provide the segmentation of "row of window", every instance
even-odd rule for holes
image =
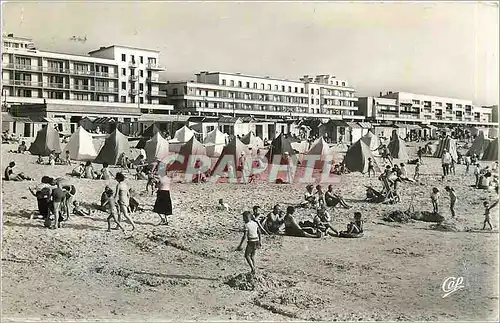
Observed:
[[[281,90],[282,92],[297,93],[304,93],[304,88],[295,87],[289,86],[287,87],[283,85],[281,86]],[[260,87],[258,87],[258,83],[254,82],[253,85],[253,89],[255,89],[266,90],[266,87],[264,83],[260,83]],[[241,88],[243,87],[243,83],[242,81],[238,81],[237,83],[237,87]],[[235,86],[235,82],[234,80],[230,80],[229,86],[233,87]],[[251,82],[246,82],[245,84],[245,88],[251,88]],[[227,81],[224,79],[222,79],[221,83],[223,86],[227,86]],[[274,85],[274,91],[279,91],[280,89],[279,85]],[[272,86],[271,84],[267,84],[267,90],[270,90],[269,91],[273,90]],[[319,89],[316,89],[316,94],[319,95]],[[311,89],[311,94],[314,94],[314,89]],[[345,86],[345,82],[342,82],[342,86]]]
[[[422,101],[424,107],[431,107],[432,102],[430,101]],[[413,99],[411,103],[419,105],[422,102],[419,100]],[[450,110],[453,106],[453,104],[451,103],[445,103],[446,107]],[[442,104],[444,103],[436,101],[435,104],[435,105],[440,107],[444,105]],[[461,108],[464,106],[461,104],[455,104],[456,108],[462,109]],[[471,108],[471,105],[465,105],[466,110]]]
[[[148,57],[147,59],[149,64],[155,65],[156,63],[156,58]],[[130,55],[130,60],[132,63],[136,63],[135,56],[136,55]],[[121,60],[122,62],[126,62],[126,54],[121,54]],[[142,64],[144,63],[144,57],[142,56],[138,56],[139,60],[139,63]]]

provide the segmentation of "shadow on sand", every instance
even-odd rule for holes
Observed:
[[[192,275],[172,274],[153,273],[142,271],[132,271],[136,274],[145,275],[147,275],[164,278],[178,279],[187,280],[202,280],[215,281],[219,280],[217,278],[213,278],[198,276]]]

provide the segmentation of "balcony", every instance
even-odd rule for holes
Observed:
[[[128,65],[129,65],[129,68],[137,68],[137,62],[133,61],[130,61]]]
[[[162,71],[166,69],[162,66],[156,63],[148,62],[147,67],[147,69],[154,70]]]
[[[70,73],[75,75],[84,76],[95,76],[95,72],[90,70],[70,70]]]
[[[95,87],[87,85],[82,85],[76,84],[72,86],[71,89],[77,91],[93,91]]]
[[[5,79],[1,81],[3,85],[21,86],[28,87],[42,87],[42,82],[38,82],[27,80],[15,80]]]
[[[164,81],[160,81],[158,76],[154,76],[156,77],[147,77],[146,80],[148,83],[167,83]]]
[[[101,87],[95,87],[95,91],[97,92],[104,93],[112,93],[114,94],[118,93],[118,88]]]
[[[140,91],[136,89],[133,89],[129,91],[129,95],[134,96],[139,95],[143,93],[143,91]]]
[[[29,71],[42,71],[42,67],[40,66],[29,65],[17,64],[9,63],[11,64],[4,64],[2,65],[4,69],[11,69]]]
[[[165,91],[150,91],[152,92],[148,92],[147,95],[151,97],[165,97],[167,96],[167,92]]]
[[[43,70],[45,73],[60,74],[69,74],[70,72],[70,70],[65,68],[47,67],[44,67]]]
[[[137,82],[139,78],[139,76],[135,75],[130,75],[129,78],[130,81],[133,82]]]
[[[102,72],[95,72],[95,76],[97,77],[108,78],[118,78],[118,74],[114,73]]]
[[[44,84],[45,89],[46,88],[55,89],[69,89],[69,84],[57,83],[46,83],[48,84]]]

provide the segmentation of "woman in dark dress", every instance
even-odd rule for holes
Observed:
[[[161,222],[157,225],[168,225],[168,221],[167,216],[172,215],[172,204],[170,194],[170,183],[171,179],[168,175],[164,175],[166,176],[161,177],[158,183],[157,197],[156,200],[153,211],[159,215]]]

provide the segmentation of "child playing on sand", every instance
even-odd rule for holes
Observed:
[[[106,207],[110,215],[108,216],[107,221],[108,225],[107,229],[107,233],[111,231],[111,220],[112,218],[115,222],[118,228],[120,228],[125,234],[125,230],[118,220],[117,218],[118,212],[117,208],[117,204],[114,198],[114,193],[112,189],[110,189],[106,192],[107,200],[103,206]]]
[[[484,201],[483,205],[485,209],[485,214],[484,212],[485,217],[482,230],[485,230],[486,228],[486,224],[488,224],[490,228],[490,232],[492,230],[492,226],[490,220],[490,210],[495,207],[498,203],[498,201],[497,201],[492,205],[490,206],[488,201]]]
[[[66,153],[65,161],[66,165],[71,165],[71,159],[69,150],[66,150],[65,155]]]
[[[420,177],[420,173],[421,161],[419,160],[417,160],[415,168],[415,172],[413,178],[415,180],[416,180]]]
[[[435,187],[432,189],[432,193],[431,196],[430,196],[433,208],[433,213],[437,214],[438,212],[438,207],[439,193],[439,189]]]
[[[49,155],[48,164],[52,166],[56,165],[55,164],[55,152],[56,151],[52,150]]]
[[[255,274],[256,269],[255,266],[255,257],[256,249],[261,247],[261,236],[258,224],[255,221],[251,220],[251,214],[248,210],[243,213],[243,219],[245,223],[244,233],[240,242],[236,250],[241,252],[242,246],[246,238],[248,240],[245,252],[245,258],[251,269],[251,274]]]
[[[227,211],[231,210],[229,209],[229,205],[222,200],[224,199],[219,199],[219,203],[217,207],[218,210]]]
[[[454,208],[457,198],[457,197],[453,188],[449,186],[446,186],[445,189],[449,194],[450,198],[450,209],[453,219],[455,216],[455,212]]]
[[[74,201],[73,204],[73,214],[80,216],[89,216],[91,213],[91,211],[82,207],[78,201]]]
[[[350,233],[358,234],[363,233],[363,223],[362,216],[360,212],[356,212],[355,211],[354,216],[355,221],[348,224],[347,227],[347,232]]]

